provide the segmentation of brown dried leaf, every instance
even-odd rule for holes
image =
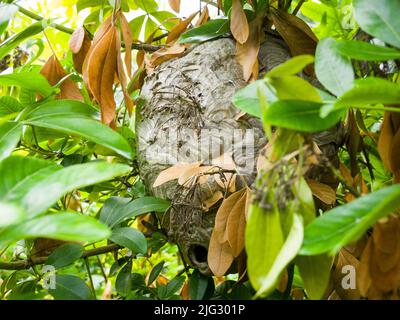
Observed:
[[[205,211],[209,211],[209,209],[215,205],[219,200],[223,198],[223,193],[220,191],[218,191],[214,193],[213,196],[205,201],[204,200],[203,206]]]
[[[197,162],[195,163],[179,163],[175,165],[160,172],[158,176],[153,184],[153,188],[157,187],[167,182],[177,179],[181,176],[182,172],[190,168],[195,167],[199,167],[201,164],[201,162]]]
[[[116,44],[117,50],[117,73],[123,94],[126,107],[129,113],[129,115],[131,115],[133,111],[134,105],[133,101],[130,96],[127,89],[127,81],[123,64],[121,56],[121,40],[120,35],[121,34],[117,33],[117,40]]]
[[[218,240],[221,244],[228,240],[227,225],[228,218],[236,204],[242,196],[245,189],[241,190],[236,192],[232,194],[223,201],[221,205],[216,214],[214,230],[218,236]]]
[[[110,30],[111,34],[111,38],[108,45],[108,49],[107,54],[105,59],[101,77],[100,96],[100,100],[101,114],[102,122],[108,125],[112,123],[115,117],[116,108],[116,104],[114,98],[113,83],[114,85],[114,77],[116,73],[117,67],[117,55],[116,40],[118,32],[117,27],[112,27]]]
[[[243,76],[245,81],[248,81],[252,75],[254,70],[254,65],[257,63],[259,50],[260,50],[261,28],[262,22],[261,18],[255,18],[250,24],[250,32],[246,42],[242,44],[237,41],[236,48],[236,54],[238,61],[241,65],[243,69]]]
[[[186,50],[186,46],[178,43],[174,43],[171,47],[165,47],[160,49],[152,54],[149,67],[153,68],[159,65],[164,62],[174,58],[182,56],[185,50]]]
[[[187,18],[179,23],[175,26],[172,29],[169,33],[167,38],[166,42],[169,43],[179,38],[179,37],[187,28],[198,12],[195,12]]]
[[[169,2],[170,7],[176,12],[179,13],[180,11],[180,2],[182,1],[178,0],[168,0]]]
[[[204,173],[212,173],[216,168],[212,166],[201,166],[203,167],[193,166],[195,167],[190,167],[184,170],[180,176],[177,182],[181,185],[185,185],[191,182],[193,183],[193,184],[197,182],[200,184],[205,183],[208,179],[209,175],[199,176],[203,174]]]
[[[80,27],[76,29],[71,36],[69,43],[69,47],[73,54],[76,54],[81,50],[85,36],[86,31],[85,30],[83,27]]]
[[[69,77],[65,79],[67,74],[60,63],[56,56],[52,55],[45,64],[42,68],[40,72],[48,81],[52,86],[56,85],[63,79],[64,79],[60,86],[60,92],[56,96],[57,99],[70,99],[75,100],[84,101],[81,93],[78,87]]]
[[[232,209],[228,217],[226,226],[228,242],[231,247],[233,256],[237,258],[244,248],[244,244],[246,220],[246,209],[247,187],[237,192],[240,194],[240,197],[235,204]]]
[[[201,26],[202,25],[206,23],[209,19],[209,11],[207,5],[203,8],[203,9],[200,16],[195,25],[195,27]]]
[[[84,32],[84,37],[82,41],[81,45],[78,51],[77,52],[73,52],[73,58],[74,68],[80,73],[82,73],[84,61],[91,47],[91,40],[86,30],[82,28]],[[76,50],[76,48],[73,49]]]
[[[128,22],[125,16],[121,13],[120,18],[121,16],[121,28],[125,46],[125,59],[124,59],[129,79],[131,77],[132,73],[132,45],[133,41],[132,32]]]
[[[218,234],[214,229],[212,233],[208,250],[208,264],[211,270],[215,276],[223,276],[227,272],[231,265],[234,259],[231,250],[230,246],[228,242],[220,243],[218,239]]]
[[[333,205],[336,201],[336,195],[335,191],[331,187],[327,185],[311,179],[310,178],[307,182],[314,196],[316,197],[326,204],[331,205]]]
[[[302,20],[296,16],[282,11],[276,10],[272,10],[272,20],[276,28],[276,29],[283,38],[289,47],[292,55],[294,56],[306,54],[315,55],[316,45],[317,47],[318,39],[312,31],[310,27]],[[308,74],[313,75],[315,70],[311,64],[304,69]]]
[[[248,21],[240,0],[233,0],[232,3],[231,18],[230,27],[232,34],[239,44],[244,44],[248,39],[250,34]],[[253,63],[252,67],[255,64]]]

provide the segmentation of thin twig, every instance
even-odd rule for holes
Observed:
[[[294,15],[298,15],[297,14],[299,11],[301,7],[304,3],[306,0],[300,0],[295,9],[294,9],[292,14]]]
[[[29,260],[25,260],[13,262],[0,262],[0,270],[19,270],[28,269],[35,265],[42,264],[46,263],[48,257],[39,257],[37,258],[33,258]],[[84,251],[81,258],[84,258],[92,256],[96,256],[102,254],[113,252],[121,248],[119,245],[115,244],[105,246],[101,247]]]

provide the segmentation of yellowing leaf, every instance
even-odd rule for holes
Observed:
[[[230,28],[232,33],[234,37],[237,41],[238,43],[243,44],[248,40],[250,34],[248,21],[240,0],[233,0],[232,3],[231,21]]]

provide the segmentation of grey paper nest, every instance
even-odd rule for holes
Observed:
[[[216,181],[214,175],[209,175],[206,183],[189,188],[179,185],[175,179],[153,189],[153,184],[160,172],[172,166],[178,162],[191,163],[202,161],[202,165],[208,165],[215,159],[225,153],[231,153],[241,177],[235,180],[239,186],[244,178],[249,185],[254,181],[256,174],[256,161],[259,151],[267,143],[260,120],[247,114],[243,115],[231,102],[233,95],[247,84],[242,78],[242,69],[235,57],[235,42],[229,37],[192,46],[184,56],[168,61],[159,66],[146,79],[141,92],[141,97],[145,102],[137,128],[138,142],[138,157],[140,174],[149,192],[158,197],[172,200],[173,206],[166,214],[163,220],[163,224],[170,241],[178,244],[185,261],[205,274],[210,274],[207,262],[207,248],[220,201],[209,210],[204,210],[202,203],[219,190],[227,194]],[[282,40],[270,37],[261,46],[259,58],[261,75],[290,58],[289,50]],[[334,129],[333,133],[322,133],[316,137],[316,142],[334,158],[341,138]],[[249,147],[243,150],[243,146],[251,145],[255,148]]]

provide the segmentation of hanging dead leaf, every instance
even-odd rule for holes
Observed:
[[[276,29],[283,38],[289,47],[292,55],[294,56],[306,54],[315,55],[315,52],[318,41],[317,37],[315,35],[309,26],[301,19],[294,15],[278,10],[271,10],[272,14],[271,17]],[[310,75],[314,75],[314,69],[312,65],[308,65],[304,70]]]
[[[157,187],[167,182],[177,179],[181,176],[183,172],[189,169],[194,168],[200,167],[201,163],[202,162],[197,162],[193,163],[181,163],[175,164],[175,165],[160,172],[158,176],[153,184],[153,188]]]
[[[82,27],[80,27],[76,29],[71,36],[69,43],[69,47],[73,54],[77,54],[81,49],[84,41],[85,35],[86,33],[84,28]]]
[[[227,272],[231,265],[234,259],[231,250],[230,246],[228,242],[220,243],[218,239],[218,234],[214,229],[212,233],[208,250],[208,255],[207,259],[209,267],[215,276],[223,276]]]
[[[186,281],[183,286],[181,290],[180,295],[183,300],[190,300],[189,289],[189,281]]]
[[[207,22],[208,22],[209,18],[209,12],[207,4],[203,9],[195,25],[195,27],[201,26]]]
[[[158,50],[152,54],[149,62],[147,65],[152,68],[153,68],[159,65],[164,62],[174,58],[182,56],[185,50],[186,50],[186,46],[178,43],[176,43],[169,47],[165,47]]]
[[[217,191],[208,199],[203,203],[203,207],[205,211],[209,211],[210,208],[214,206],[217,202],[223,198],[223,194],[221,191]]]
[[[362,140],[355,116],[354,111],[350,109],[348,112],[346,130],[348,134],[348,138],[346,142],[346,146],[348,151],[350,163],[351,173],[353,177],[358,174],[359,170],[357,163],[357,155],[360,150],[360,145],[361,147]]]
[[[218,241],[221,243],[228,241],[227,223],[229,216],[234,208],[236,204],[242,196],[246,189],[242,189],[232,194],[223,201],[221,205],[216,214],[214,230],[216,234]]]
[[[343,278],[347,273],[343,273],[343,267],[347,266],[351,266],[357,269],[359,262],[350,252],[343,248],[339,253],[336,260],[334,269],[332,272],[332,277],[333,287],[341,299],[351,300],[355,300],[360,298],[360,294],[356,285],[356,289],[344,288],[342,284]]]
[[[240,0],[232,0],[232,4],[231,17],[230,27],[232,34],[238,43],[243,44],[248,40],[250,34],[248,21]]]
[[[180,11],[180,2],[182,1],[178,0],[168,0],[169,2],[170,7],[176,12],[179,13]]]
[[[257,63],[259,50],[260,50],[261,32],[262,19],[259,17],[250,22],[250,30],[249,35],[246,42],[243,43],[237,42],[236,47],[236,54],[238,62],[240,63],[243,69],[243,76],[245,81],[248,81],[252,75],[254,70],[254,65]]]
[[[130,78],[132,74],[132,48],[133,38],[131,29],[129,24],[126,18],[122,12],[120,14],[121,25],[121,29],[125,46],[125,57],[124,59],[128,75],[128,78]],[[121,46],[119,46],[118,45],[119,51]]]
[[[307,179],[307,183],[311,190],[314,196],[325,203],[325,204],[332,205],[336,202],[336,194],[334,190],[329,186],[327,185],[311,179]]]
[[[130,115],[132,114],[134,106],[133,100],[131,98],[128,92],[127,85],[127,81],[125,71],[123,65],[121,54],[121,38],[119,33],[117,33],[116,48],[117,46],[117,73],[123,94],[126,107]]]
[[[168,35],[166,42],[166,43],[170,43],[173,41],[174,41],[179,38],[180,35],[185,31],[194,18],[198,13],[199,12],[192,13],[189,17],[182,21],[172,28]]]
[[[244,248],[244,244],[246,220],[246,209],[247,187],[237,192],[241,194],[228,216],[226,225],[228,242],[231,247],[233,256],[237,258]]]
[[[178,183],[181,185],[187,185],[189,186],[195,183],[203,184],[204,183],[208,181],[209,175],[218,170],[216,167],[212,166],[203,166],[201,167],[190,167],[184,170],[183,171],[181,175],[179,176]],[[206,173],[209,173],[206,175],[202,175]]]
[[[52,55],[45,64],[42,68],[40,72],[48,81],[52,86],[57,85],[62,79],[62,82],[59,88],[60,92],[56,96],[57,99],[69,99],[83,101],[83,97],[76,83],[75,83],[70,79],[55,55]]]

